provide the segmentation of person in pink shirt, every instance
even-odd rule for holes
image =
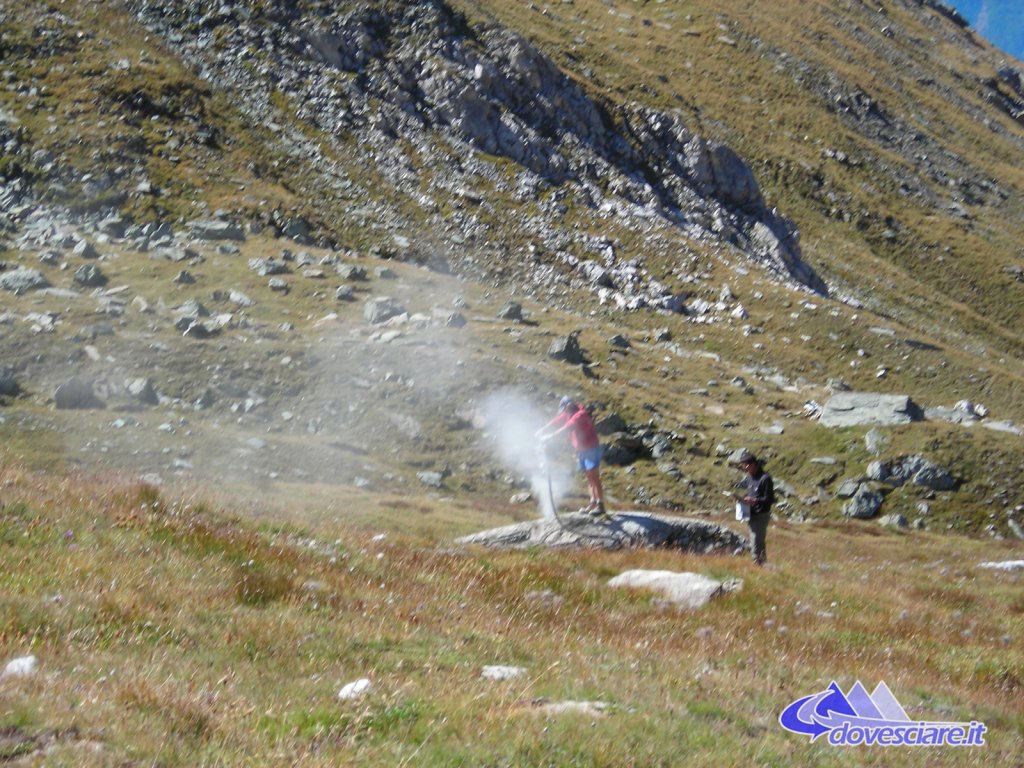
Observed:
[[[564,432],[569,431],[573,447],[577,453],[579,468],[585,475],[590,496],[590,504],[580,511],[596,516],[606,516],[603,487],[600,476],[600,463],[603,452],[597,432],[590,416],[586,409],[568,397],[563,397],[560,402],[558,414],[536,433],[541,440],[548,440]]]

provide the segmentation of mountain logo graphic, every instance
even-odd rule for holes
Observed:
[[[810,736],[811,743],[824,735],[832,746],[878,745],[883,746],[984,746],[983,736],[987,729],[983,723],[913,721],[908,715],[884,682],[880,682],[870,695],[858,680],[845,694],[834,680],[826,690],[796,700],[781,713],[779,721],[783,728],[793,733]]]

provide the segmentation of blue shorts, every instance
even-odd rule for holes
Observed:
[[[578,461],[579,469],[584,472],[596,469],[600,466],[601,459],[603,452],[601,445],[593,448],[582,451],[578,453]]]

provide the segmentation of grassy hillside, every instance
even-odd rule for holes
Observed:
[[[21,392],[0,398],[0,664],[31,653],[40,661],[36,676],[0,679],[0,762],[33,765],[963,765],[1018,764],[1024,736],[1021,576],[976,568],[979,561],[1020,558],[1022,437],[934,420],[885,429],[879,454],[867,450],[867,426],[832,431],[803,415],[807,401],[825,402],[840,379],[856,390],[908,394],[922,407],[981,401],[996,419],[1024,423],[1024,284],[1010,268],[1022,266],[1024,128],[1006,110],[1016,96],[993,49],[918,2],[453,1],[470,33],[499,22],[526,36],[584,88],[617,127],[631,102],[679,112],[688,128],[734,147],[752,167],[768,203],[800,227],[803,256],[832,286],[827,298],[782,283],[725,240],[694,239],[662,222],[629,221],[525,173],[510,160],[456,146],[440,135],[369,146],[357,129],[327,132],[310,118],[304,86],[265,79],[266,50],[229,51],[216,17],[193,8],[178,32],[162,37],[132,17],[140,3],[8,2],[0,18],[0,201],[22,184],[33,192],[0,218],[0,276],[19,266],[40,270],[56,291],[1,294],[0,375],[12,371]],[[725,457],[742,446],[763,455],[780,488],[766,571],[742,559],[662,551],[498,553],[452,546],[457,536],[537,515],[534,501],[513,503],[528,479],[494,453],[482,415],[492,394],[510,390],[547,416],[566,392],[626,424],[631,440],[662,438],[665,453],[603,470],[611,509],[663,508],[727,524],[738,474]],[[886,682],[914,719],[985,721],[987,746],[979,750],[837,750],[785,733],[776,722],[783,707],[830,682]],[[918,454],[949,470],[958,487],[937,493],[912,484],[888,491],[883,510],[922,526],[904,533],[843,517],[838,488],[873,462]],[[706,316],[620,310],[571,266],[604,240],[646,280],[725,308]],[[743,578],[745,588],[696,613],[679,613],[650,594],[612,591],[605,582],[632,567]],[[217,213],[246,229],[240,243],[189,241],[179,255],[102,233],[97,220],[115,212],[137,222],[164,221],[185,239],[189,223]],[[243,60],[252,86],[233,91],[173,37]],[[175,310],[192,299],[231,319],[209,340],[181,334]],[[278,41],[286,9],[348,13],[357,3],[260,2],[260,32]],[[91,379],[105,407],[57,411],[53,392],[73,374]],[[86,262],[66,241],[72,232],[96,247],[107,285],[84,289],[72,277]],[[403,304],[410,320],[371,326],[363,303],[385,295]],[[547,355],[553,340],[575,332],[588,364],[567,365]],[[250,259],[286,258],[283,289],[251,269]],[[298,216],[311,225],[313,245],[276,235]],[[125,382],[149,377],[159,402],[140,404]],[[338,689],[363,677],[373,682],[366,697],[342,702]],[[451,189],[451,168],[476,168],[479,186]],[[484,665],[524,667],[512,681],[482,680]],[[496,317],[510,299],[523,304],[522,322]],[[566,701],[598,703],[568,715],[544,709]],[[364,268],[365,279],[342,277],[337,264]],[[352,74],[337,71],[327,85],[343,90]],[[440,488],[423,483],[422,471],[440,473]],[[542,227],[566,246],[543,246]],[[259,121],[246,104],[266,97]],[[561,503],[579,502],[579,483]]]
[[[572,3],[457,3],[473,17],[496,19],[524,33],[611,102],[631,100],[677,110],[703,131],[726,140],[750,160],[770,201],[800,225],[805,257],[842,293],[851,293],[873,308],[952,339],[957,330],[1019,356],[1021,284],[1001,270],[1020,261],[1023,126],[1008,114],[990,106],[1009,90],[994,75],[1001,62],[998,52],[944,18],[915,4],[700,2],[664,4],[578,0]]]
[[[668,552],[510,554],[451,549],[433,536],[402,533],[409,515],[446,516],[446,504],[433,502],[418,510],[394,508],[371,528],[334,518],[303,526],[253,523],[215,511],[198,499],[179,500],[111,479],[42,475],[13,464],[6,455],[2,474],[0,659],[35,654],[40,664],[36,676],[0,680],[3,757],[32,764],[182,764],[539,765],[822,764],[952,765],[1013,764],[1023,737],[1020,578],[977,569],[978,560],[1010,554],[1011,549],[943,537],[872,533],[839,527],[776,526],[769,535],[772,569],[756,570],[743,559],[685,556]],[[869,689],[884,679],[913,718],[986,723],[986,747],[974,749],[839,750],[784,733],[775,722],[782,708],[834,678],[845,688],[859,678]],[[680,613],[646,593],[613,591],[604,583],[615,574],[637,566],[743,578],[744,589],[696,613]],[[486,665],[522,666],[523,676],[499,683],[480,678]],[[565,701],[600,702],[585,713],[553,714],[543,706]],[[342,685],[364,678],[373,684],[363,699],[338,700]]]

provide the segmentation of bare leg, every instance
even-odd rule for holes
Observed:
[[[585,473],[592,501],[604,504],[604,497],[603,488],[600,476],[600,468],[586,471]]]

